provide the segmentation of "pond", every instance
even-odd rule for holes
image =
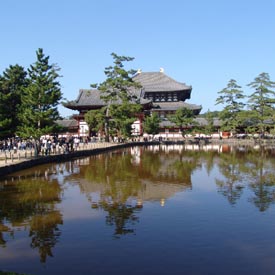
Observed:
[[[0,270],[32,274],[275,274],[275,149],[270,148],[234,147],[223,145],[207,146],[161,145],[159,146],[137,147],[118,150],[94,156],[61,163],[53,163],[14,173],[0,180]]]

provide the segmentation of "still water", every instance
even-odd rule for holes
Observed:
[[[45,165],[18,172],[0,180],[0,270],[32,274],[275,274],[275,150],[270,149],[221,146],[188,147],[178,146],[167,146],[134,147],[62,163]]]

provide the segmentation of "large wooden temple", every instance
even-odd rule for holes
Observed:
[[[195,115],[199,114],[203,106],[192,104],[184,102],[191,97],[192,86],[189,86],[184,83],[179,82],[170,77],[165,74],[163,68],[158,72],[142,72],[139,69],[137,73],[133,78],[133,80],[141,84],[141,88],[134,91],[139,100],[140,103],[143,107],[144,112],[149,113],[156,112],[162,121],[160,125],[160,133],[165,133],[166,137],[169,132],[178,131],[178,129],[172,127],[171,123],[167,120],[167,116],[176,112],[180,108],[187,108],[193,111]],[[92,110],[99,109],[105,106],[106,104],[101,98],[101,92],[96,89],[80,89],[77,99],[66,104],[64,106],[72,110],[76,110],[80,113],[73,117],[78,121],[79,127],[79,131],[78,133],[81,137],[87,135],[88,131],[88,127],[84,120],[84,116],[87,111]],[[142,119],[138,119],[133,126],[135,135],[142,135]]]

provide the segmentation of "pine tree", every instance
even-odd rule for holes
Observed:
[[[179,108],[175,113],[175,114],[169,116],[168,119],[177,126],[179,127],[182,134],[182,136],[184,136],[184,132],[183,129],[190,129],[197,125],[196,121],[195,120],[195,116],[193,111],[187,108]]]
[[[146,116],[144,120],[143,126],[144,132],[150,135],[155,135],[159,133],[159,125],[161,121],[159,117],[156,113],[154,113],[150,116]]]
[[[104,116],[104,112],[101,110],[90,110],[84,115],[84,119],[88,126],[90,131],[89,136],[92,134],[93,136],[96,135],[97,132],[102,132],[102,131],[104,127],[104,120],[105,122]]]
[[[265,131],[270,125],[273,115],[274,117],[275,92],[271,89],[275,89],[275,82],[271,81],[268,73],[262,73],[255,78],[253,82],[252,82],[247,85],[255,90],[249,97],[248,101],[249,105],[251,120],[255,121],[257,122],[257,126],[262,136]]]
[[[113,132],[113,134],[123,138],[128,137],[130,137],[132,133],[132,125],[136,119],[136,114],[140,113],[141,109],[141,105],[124,102],[121,104],[114,104],[110,106],[110,114],[112,118]]]
[[[114,133],[118,129],[110,129],[111,125],[116,128],[119,124],[126,127],[123,131],[123,133],[127,134],[129,129],[128,124],[123,125],[123,121],[118,121],[120,118],[124,120],[123,116],[116,116],[116,123],[113,123],[110,121],[111,117],[110,109],[111,105],[124,104],[130,104],[129,106],[134,110],[140,109],[135,105],[139,105],[138,99],[136,96],[136,90],[141,88],[141,85],[138,83],[133,81],[132,77],[136,74],[136,70],[131,69],[127,71],[124,67],[124,63],[131,61],[135,58],[132,57],[120,56],[112,52],[113,61],[114,65],[105,68],[106,80],[99,85],[91,85],[92,87],[96,87],[102,92],[101,97],[106,103],[105,114],[105,137],[106,141],[109,141],[109,131]],[[129,112],[130,118],[135,117],[135,113],[130,111]]]
[[[27,81],[26,77],[27,73],[24,68],[18,65],[12,66],[12,65],[3,72],[3,76],[0,76],[0,130],[1,128],[0,134],[0,138],[5,138],[14,136],[19,125],[19,118],[21,110],[21,100],[23,93],[24,88],[27,86]]]
[[[236,130],[242,123],[240,118],[240,114],[243,109],[245,105],[241,100],[245,98],[245,97],[242,90],[241,91],[241,86],[237,85],[237,84],[236,80],[232,79],[228,82],[228,83],[226,88],[225,88],[219,92],[220,96],[216,99],[216,105],[220,104],[224,105],[224,109],[219,113],[219,118],[222,122],[222,127],[221,125],[222,130],[236,132]]]
[[[36,52],[37,60],[28,70],[29,82],[22,99],[23,111],[21,117],[21,125],[18,132],[21,137],[31,137],[38,138],[42,135],[54,133],[56,130],[57,126],[54,122],[60,117],[57,107],[62,97],[61,88],[57,78],[61,77],[58,73],[59,69],[55,64],[49,64],[49,56],[44,56],[43,49],[39,48]]]

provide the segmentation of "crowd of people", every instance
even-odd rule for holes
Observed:
[[[2,140],[0,140],[0,151],[4,151],[19,150],[30,150],[32,149],[34,145],[32,139],[22,139],[15,137],[17,138],[9,138]]]
[[[39,154],[45,155],[49,155],[53,153],[67,153],[71,152],[75,150],[79,147],[80,142],[88,143],[89,141],[86,137],[85,139],[81,138],[72,136],[65,137],[47,136],[42,136],[39,140],[33,139],[35,138],[23,139],[18,137],[10,138],[5,139],[0,141],[0,151],[3,152],[11,152],[11,151],[15,152],[19,150],[21,151],[30,150],[35,150]]]

